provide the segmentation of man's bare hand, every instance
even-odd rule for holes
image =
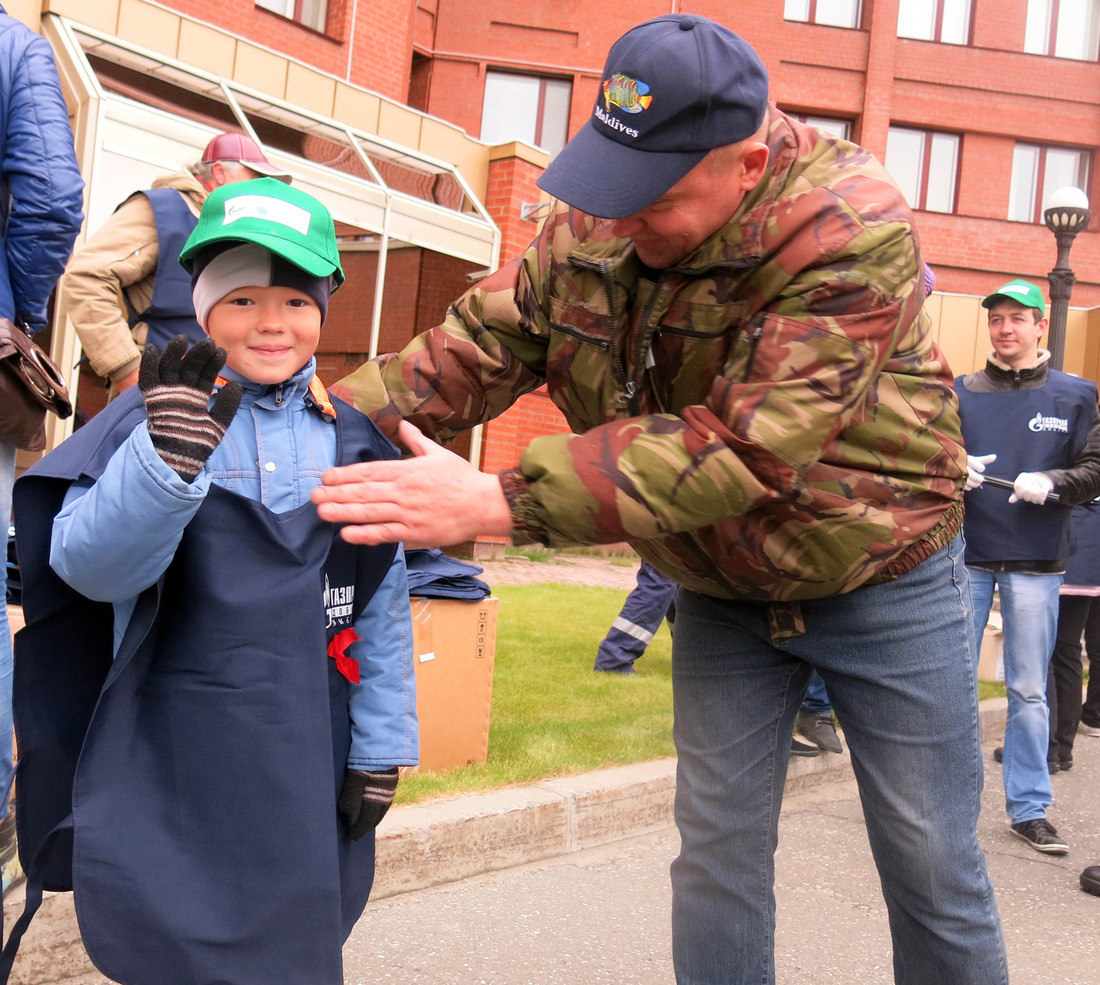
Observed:
[[[404,460],[361,463],[327,470],[322,477],[323,485],[313,489],[312,498],[322,519],[346,525],[340,535],[350,543],[369,545],[400,541],[410,548],[447,546],[470,540],[479,535],[507,536],[512,530],[511,513],[497,476],[479,470],[468,461],[434,443],[408,422],[400,423],[397,436],[416,457]]]

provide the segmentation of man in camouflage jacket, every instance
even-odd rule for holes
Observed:
[[[734,34],[703,18],[670,14],[633,28],[611,49],[594,115],[539,180],[560,201],[526,254],[483,281],[452,306],[445,322],[397,353],[367,364],[341,382],[358,405],[403,439],[414,459],[333,471],[314,497],[323,518],[344,523],[348,540],[456,543],[479,533],[510,534],[552,545],[629,541],[642,556],[681,585],[673,659],[678,765],[676,816],[683,848],[673,868],[673,949],[679,983],[757,983],[774,981],[772,863],[791,729],[813,667],[824,678],[848,741],[891,919],[897,982],[1005,983],[1007,976],[999,919],[975,831],[981,785],[972,615],[959,535],[966,464],[950,371],[928,334],[920,256],[909,210],[881,166],[863,149],[790,120],[766,102],[766,74],[753,50]],[[544,382],[575,433],[533,440],[516,468],[498,476],[480,472],[430,441],[490,419]]]

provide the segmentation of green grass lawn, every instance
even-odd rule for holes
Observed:
[[[433,797],[500,788],[674,755],[672,728],[671,638],[664,623],[631,676],[594,673],[592,669],[597,646],[621,607],[626,591],[551,584],[497,587],[500,602],[487,762],[434,773],[411,772],[402,777],[395,802],[407,804]],[[978,688],[980,699],[1005,694],[1004,683],[981,681]]]

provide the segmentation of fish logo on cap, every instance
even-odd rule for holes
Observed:
[[[603,81],[602,87],[605,104],[608,111],[615,106],[630,114],[640,113],[651,105],[653,97],[649,94],[650,88],[647,84],[622,74],[616,74]]]

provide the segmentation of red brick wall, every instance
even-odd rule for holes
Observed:
[[[490,162],[488,189],[485,205],[488,211],[501,228],[501,264],[521,255],[537,232],[537,223],[533,221],[524,221],[521,217],[523,206],[547,201],[548,197],[535,183],[543,169],[519,158],[508,158]]]
[[[326,32],[318,33],[255,5],[254,0],[165,0],[167,6],[183,14],[231,32],[401,102],[406,99],[412,48],[413,19],[415,0],[371,0],[370,5],[359,2],[355,26],[355,37],[351,40],[353,0],[329,0],[329,13]]]
[[[524,449],[531,441],[540,436],[569,431],[564,419],[543,388],[535,392],[524,396],[504,414],[484,426],[482,468],[487,471],[495,471],[516,466]]]

